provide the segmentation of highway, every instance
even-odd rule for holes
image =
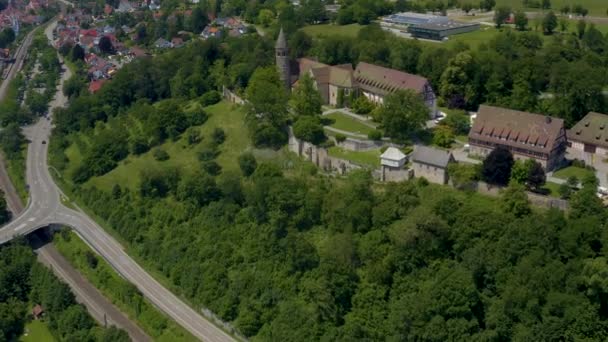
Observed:
[[[42,119],[24,129],[24,134],[29,141],[26,164],[26,178],[30,193],[30,200],[25,210],[6,225],[0,228],[0,244],[5,243],[18,236],[28,234],[40,228],[54,224],[72,227],[76,232],[127,280],[134,284],[146,298],[154,304],[163,312],[199,339],[205,341],[234,341],[232,337],[213,324],[158,282],[131,258],[114,238],[83,212],[68,208],[61,204],[60,196],[61,191],[50,176],[48,161],[48,143],[53,123],[49,120]],[[63,83],[70,73],[66,72],[62,76],[56,95],[50,105],[50,114],[54,108],[63,106],[68,102],[61,90]]]

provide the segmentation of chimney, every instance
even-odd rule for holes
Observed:
[[[545,120],[546,124],[550,124],[552,122],[552,118],[551,117],[547,115],[546,117],[545,115]]]

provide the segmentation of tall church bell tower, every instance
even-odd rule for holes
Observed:
[[[275,45],[275,54],[276,64],[279,74],[281,80],[284,84],[287,91],[289,92],[291,87],[290,73],[289,50],[283,29],[281,28],[278,38]]]

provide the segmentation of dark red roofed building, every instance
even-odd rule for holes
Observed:
[[[99,91],[105,82],[108,80],[102,79],[98,80],[94,80],[90,82],[88,89],[89,93],[91,93],[93,94]]]
[[[515,159],[536,159],[548,172],[563,164],[566,148],[566,133],[563,120],[547,116],[497,107],[482,105],[479,109],[475,122],[469,133],[470,153],[481,156],[485,156],[498,146],[504,147],[511,151]]]

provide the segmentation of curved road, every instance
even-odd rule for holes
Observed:
[[[159,283],[131,258],[117,241],[95,222],[82,212],[67,208],[61,204],[60,197],[61,191],[54,182],[50,174],[47,161],[48,149],[48,143],[52,126],[50,120],[42,119],[35,124],[24,129],[24,133],[30,142],[28,149],[26,165],[26,180],[30,188],[30,201],[25,211],[8,224],[0,228],[0,245],[16,237],[53,224],[70,226],[91,246],[103,257],[126,279],[134,284],[146,298],[196,337],[205,341],[233,341],[232,337],[214,325]],[[60,83],[58,89],[57,96],[51,103],[50,110],[64,105],[67,101],[62,92]]]

